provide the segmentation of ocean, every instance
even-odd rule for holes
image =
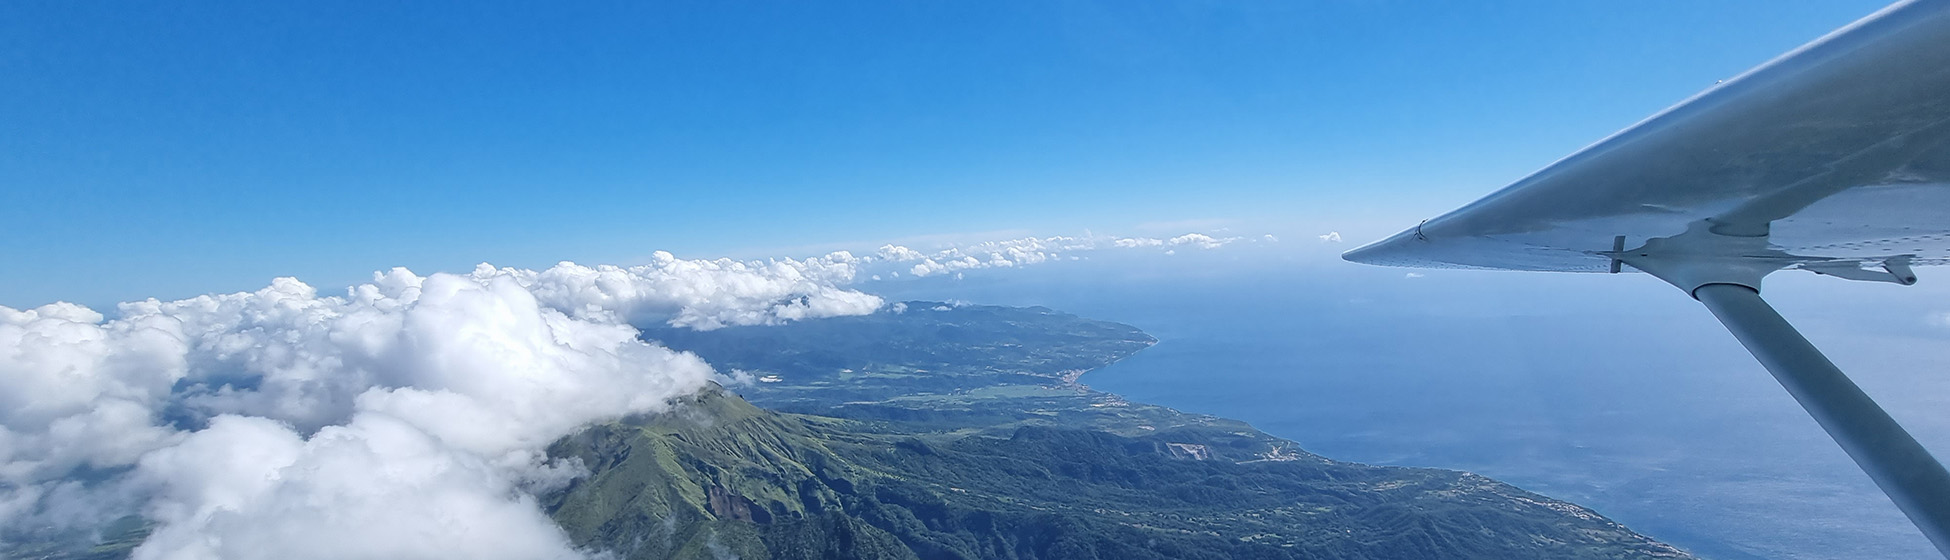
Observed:
[[[1081,378],[1085,384],[1135,400],[1243,420],[1329,458],[1369,463],[1467,470],[1591,508],[1636,530],[1709,558],[1937,558],[1935,551],[1824,433],[1705,311],[1679,291],[1642,275],[1585,275],[1382,269],[1342,263],[1323,250],[1290,251],[1258,249],[1064,262],[1014,270],[973,271],[966,276],[871,283],[865,288],[891,299],[958,300],[984,304],[1033,305],[1139,326],[1162,342],[1132,358]],[[1767,293],[1777,306],[1940,456],[1950,449],[1950,395],[1950,327],[1940,306],[1950,290],[1861,284],[1783,272],[1770,280]]]

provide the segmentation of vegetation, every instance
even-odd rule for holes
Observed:
[[[930,560],[990,558],[1021,560],[1095,559],[1688,558],[1683,552],[1635,533],[1593,512],[1465,472],[1371,466],[1327,460],[1240,422],[1125,401],[1077,383],[1080,373],[1115,362],[1156,342],[1135,328],[1039,309],[906,302],[904,312],[712,331],[648,328],[644,336],[702,356],[721,369],[741,371],[749,381],[730,390],[718,386],[681,401],[671,411],[587,428],[550,446],[549,455],[579,462],[589,473],[540,501],[575,544],[591,552],[627,559]],[[124,559],[150,528],[130,516],[103,530],[106,542],[79,548],[49,543],[12,544],[0,557]]]
[[[551,455],[580,459],[593,473],[547,503],[574,542],[630,558],[1002,558],[1035,559],[1102,558],[1678,558],[1686,556],[1577,506],[1539,496],[1475,475],[1450,471],[1366,466],[1295,454],[1280,459],[1224,460],[1202,451],[1256,444],[1255,440],[1212,431],[1184,430],[1142,437],[1049,426],[1020,426],[1009,437],[966,436],[947,441],[876,429],[870,423],[763,411],[720,389],[687,401],[677,412],[592,428],[554,445]]]
[[[1235,421],[1126,402],[1077,384],[1075,373],[1111,363],[1154,342],[1133,328],[1048,311],[908,302],[906,312],[709,332],[650,330],[645,335],[762,379],[740,389],[754,401],[803,413],[767,412],[722,389],[707,391],[665,414],[595,427],[553,445],[550,455],[577,458],[592,473],[545,502],[577,544],[631,558],[1005,558],[1018,559],[1125,558],[1683,558],[1688,556],[1581,508],[1474,475],[1444,470],[1377,467],[1326,460]]]

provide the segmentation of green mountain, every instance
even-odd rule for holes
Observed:
[[[1691,558],[1583,508],[1466,472],[1373,466],[1328,460],[1237,421],[1126,401],[1080,384],[1080,376],[1156,343],[1136,328],[1041,309],[908,302],[873,315],[704,331],[647,327],[643,336],[701,356],[743,382],[694,394],[665,412],[590,427],[550,445],[550,456],[578,460],[589,473],[539,501],[576,544],[604,559],[1154,559]],[[102,543],[19,543],[0,550],[0,557],[124,559],[149,531],[143,520],[130,516],[105,529]]]
[[[1155,342],[1134,328],[1037,309],[906,302],[903,312],[714,331],[648,329],[645,335],[751,377],[739,390],[754,402],[798,413],[763,410],[723,389],[712,389],[680,404],[673,412],[594,427],[551,446],[551,456],[575,457],[592,473],[544,502],[577,545],[627,558],[993,558],[1026,559],[1269,558],[1688,558],[1687,554],[1631,531],[1589,510],[1471,474],[1444,470],[1368,466],[1324,459],[1239,422],[1124,401],[1078,384],[1079,373],[1114,362]]]
[[[1686,556],[1577,506],[1545,498],[1480,476],[1451,471],[1367,466],[1297,454],[1275,459],[1226,460],[1209,453],[1258,439],[1216,430],[1182,429],[1139,437],[1051,426],[1019,426],[1008,437],[973,436],[934,437],[889,431],[866,422],[764,411],[721,389],[691,398],[671,413],[593,428],[553,445],[550,455],[576,458],[593,472],[545,504],[576,543],[629,558],[908,558],[1129,559],[1168,558],[1681,558]]]

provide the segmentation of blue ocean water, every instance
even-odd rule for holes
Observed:
[[[1084,376],[1082,382],[1135,400],[1240,419],[1330,458],[1380,464],[1439,467],[1482,473],[1545,494],[1585,505],[1642,532],[1709,558],[1935,558],[1933,549],[1784,392],[1694,301],[1648,277],[1432,271],[1414,277],[1401,270],[1357,267],[1315,254],[1214,254],[1154,261],[1102,259],[945,279],[883,283],[868,288],[897,299],[958,299],[978,303],[1042,306],[1143,327],[1162,342],[1129,360]],[[1931,304],[1944,301],[1945,290],[1880,290],[1807,277],[1770,279],[1769,296],[1931,449],[1950,450],[1950,381],[1949,329]]]

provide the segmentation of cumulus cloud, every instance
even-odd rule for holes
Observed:
[[[1335,231],[1330,231],[1329,233],[1317,236],[1322,242],[1326,242],[1339,243],[1343,241],[1342,235]]]
[[[328,427],[307,438],[267,418],[222,416],[178,445],[160,450],[143,458],[136,475],[163,489],[145,513],[160,526],[134,554],[136,560],[187,558],[335,559],[340,558],[435,558],[564,559],[581,557],[526,494],[518,492],[505,467],[456,448],[411,422],[380,413],[362,413],[346,425]]]
[[[1200,233],[1189,233],[1178,237],[1163,238],[1097,236],[1092,235],[1080,236],[1030,237],[981,243],[944,249],[929,253],[898,245],[884,245],[872,256],[860,261],[866,263],[898,263],[905,267],[899,271],[918,277],[924,277],[975,269],[1008,268],[1076,258],[1075,253],[1117,249],[1163,249],[1163,254],[1173,254],[1176,248],[1216,249],[1244,239],[1240,237],[1217,237]]]
[[[478,280],[499,277],[511,277],[533,292],[545,304],[580,318],[598,318],[638,322],[663,319],[675,326],[712,329],[730,325],[777,324],[784,321],[830,316],[868,314],[884,303],[875,296],[836,287],[853,282],[864,260],[844,251],[802,260],[780,259],[753,262],[730,260],[685,260],[659,250],[648,264],[633,267],[599,266],[593,268],[565,262],[541,271],[480,266],[472,274]]]
[[[1188,245],[1204,249],[1214,249],[1237,240],[1237,238],[1218,239],[1208,235],[1196,233],[1190,233],[1169,239],[1166,243],[1173,246]]]
[[[21,310],[0,306],[0,545],[13,538],[90,531],[126,514],[141,514],[155,529],[133,554],[140,559],[301,558],[583,558],[534,503],[536,493],[565,484],[586,470],[545,456],[544,446],[590,423],[658,410],[713,381],[750,384],[750,374],[717,372],[698,358],[642,341],[634,325],[657,323],[702,330],[871,313],[885,305],[881,298],[846,287],[864,278],[924,276],[1040,264],[1101,250],[1172,252],[1218,248],[1244,239],[1191,233],[1175,237],[1035,237],[980,243],[927,252],[892,244],[864,256],[841,251],[813,258],[751,261],[681,259],[660,251],[638,266],[588,266],[565,262],[539,270],[480,265],[468,273],[421,276],[402,268],[374,274],[372,281],[329,296],[296,279],[280,278],[258,291],[122,303],[113,317],[67,302]]]
[[[296,279],[283,278],[256,292],[122,303],[117,319],[65,302],[22,311],[0,306],[0,540],[35,531],[85,530],[126,513],[141,513],[156,529],[135,552],[136,558],[569,558],[581,556],[533,503],[532,492],[560,484],[582,471],[579,465],[550,461],[541,449],[586,424],[654,410],[721,377],[697,357],[642,342],[631,322],[654,321],[701,329],[873,312],[883,304],[877,297],[837,287],[852,280],[857,259],[843,252],[811,259],[750,262],[683,260],[661,253],[638,267],[586,267],[567,262],[541,271],[481,266],[469,274],[419,276],[402,268],[375,275],[374,281],[326,298]]]

